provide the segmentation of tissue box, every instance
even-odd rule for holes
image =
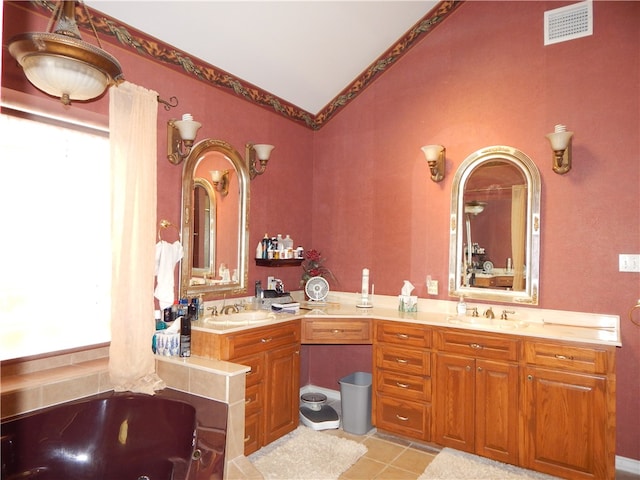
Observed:
[[[401,312],[417,312],[418,296],[399,295],[399,306],[398,310]]]

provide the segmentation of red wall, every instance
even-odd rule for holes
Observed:
[[[618,272],[618,254],[640,252],[640,2],[594,2],[594,36],[549,46],[543,46],[543,11],[564,5],[557,2],[467,2],[316,134],[314,150],[313,246],[324,252],[344,291],[358,291],[362,267],[368,267],[377,293],[398,295],[404,279],[412,281],[420,298],[426,296],[425,276],[440,280],[440,299],[447,299],[449,201],[454,171],[469,154],[485,146],[500,144],[516,147],[532,157],[542,176],[540,304],[542,308],[616,314],[621,316],[623,345],[617,356],[618,455],[640,459],[640,431],[637,418],[640,393],[640,328],[628,321],[628,311],[640,297],[640,274]],[[551,150],[545,137],[560,122],[574,131],[572,171],[562,177],[551,171]],[[420,146],[439,142],[447,148],[446,177],[439,185],[431,181]],[[325,372],[336,369],[330,364],[349,365],[353,359],[337,357],[332,350],[316,370],[311,365],[310,382],[335,389],[335,379],[326,378]]]
[[[426,297],[425,276],[440,280],[440,299],[447,299],[448,228],[451,181],[456,168],[469,154],[487,145],[504,144],[523,150],[539,167],[542,178],[542,235],[540,307],[544,308],[616,314],[621,316],[623,345],[617,356],[618,455],[640,460],[640,431],[636,417],[640,395],[640,329],[628,320],[628,311],[640,296],[640,275],[618,272],[618,253],[640,253],[640,2],[594,2],[594,36],[543,47],[543,11],[564,5],[557,2],[467,2],[317,133],[111,44],[105,47],[121,61],[127,80],[157,91],[164,98],[177,95],[181,105],[169,113],[159,106],[158,130],[158,219],[180,220],[180,169],[166,161],[166,121],[188,112],[204,124],[198,136],[227,140],[244,156],[245,141],[276,144],[267,172],[251,182],[250,223],[250,255],[263,234],[290,233],[296,244],[321,250],[340,283],[331,288],[357,292],[363,267],[370,268],[376,293],[396,295],[405,279],[412,281],[419,297]],[[337,389],[340,377],[370,365],[370,348],[303,348],[303,382]],[[574,130],[573,171],[562,177],[551,172],[551,151],[544,137],[559,122]],[[5,1],[3,39],[24,31],[45,30],[48,18],[23,18],[22,9]],[[420,146],[439,142],[447,147],[446,178],[439,184],[431,182]],[[250,262],[249,283],[276,274],[292,290],[297,288],[301,269],[255,267]],[[5,51],[2,82],[6,87],[34,92]],[[73,108],[108,113],[107,98]],[[55,103],[55,108],[64,114],[70,110]]]

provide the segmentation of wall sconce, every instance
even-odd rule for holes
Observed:
[[[19,34],[9,40],[9,51],[23,69],[26,77],[35,87],[49,95],[60,98],[62,104],[69,105],[72,100],[87,101],[102,95],[108,86],[121,83],[124,79],[120,64],[113,56],[103,50],[86,5],[83,4],[98,46],[82,41],[75,17],[76,1],[61,1],[56,4],[46,32],[35,32]],[[53,32],[49,31],[56,20]]]
[[[227,169],[222,171],[216,170],[210,171],[211,176],[213,185],[215,190],[219,192],[222,196],[226,196],[228,194],[230,179],[230,170]]]
[[[546,137],[549,141],[554,152],[552,169],[555,173],[564,174],[571,170],[571,150],[572,144],[571,139],[574,133],[566,130],[566,125],[557,124],[555,127],[554,133],[547,134]]]
[[[445,157],[446,149],[441,145],[428,145],[421,147],[429,166],[432,181],[439,182],[443,180],[445,172]]]
[[[181,163],[189,154],[197,134],[198,129],[201,127],[201,123],[194,121],[192,115],[188,114],[184,114],[181,121],[172,119],[168,121],[168,134],[167,138],[168,148],[168,159],[172,164],[177,165]]]
[[[246,146],[246,159],[249,169],[250,179],[254,179],[256,176],[264,173],[272,150],[276,147],[272,145],[262,144],[254,144],[248,143]]]

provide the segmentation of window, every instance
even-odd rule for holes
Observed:
[[[25,118],[3,113],[0,117],[2,136],[0,143],[0,175],[3,180],[0,193],[2,240],[4,263],[0,277],[0,360],[45,353],[110,341],[110,305],[111,271],[109,141],[105,133],[33,117]]]

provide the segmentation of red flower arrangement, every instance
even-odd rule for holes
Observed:
[[[323,265],[324,260],[322,257],[320,252],[314,249],[312,249],[305,252],[304,257],[305,259],[302,264],[303,273],[300,284],[303,288],[310,278],[320,276],[328,280],[330,279],[335,281],[335,277],[327,267]]]

